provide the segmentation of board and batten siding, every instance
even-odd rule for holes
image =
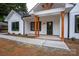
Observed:
[[[79,39],[79,33],[75,33],[75,15],[79,15],[79,4],[76,4],[74,8],[70,11],[70,38],[74,38],[73,37],[77,39]]]
[[[19,14],[15,12],[8,20],[8,32],[12,34],[12,33],[19,34],[23,34],[23,20],[22,20],[20,15]],[[12,22],[19,22],[19,31],[12,31]]]
[[[68,38],[68,16],[69,15],[65,14],[64,19],[64,38]],[[61,26],[62,20],[60,15],[60,17],[60,38],[61,36]]]

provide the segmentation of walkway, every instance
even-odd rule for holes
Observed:
[[[66,44],[65,42],[61,41],[56,41],[46,40],[38,39],[30,38],[20,37],[12,36],[8,35],[0,34],[0,38],[3,38],[12,40],[21,42],[26,43],[38,45],[45,46],[58,48],[70,50]]]

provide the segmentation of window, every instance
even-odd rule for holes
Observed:
[[[19,31],[19,22],[12,22],[12,31]]]
[[[34,27],[35,29],[34,24],[36,22],[32,22],[30,23],[31,29],[31,31],[34,31]],[[41,32],[41,22],[39,22],[39,29]]]
[[[75,32],[78,33],[79,33],[79,15],[76,15],[75,18]]]

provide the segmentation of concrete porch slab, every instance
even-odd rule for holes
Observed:
[[[38,39],[30,38],[20,37],[12,36],[8,35],[0,34],[0,38],[3,38],[11,40],[17,41],[25,43],[33,44],[43,46],[53,47],[58,48],[70,50],[66,44],[64,43],[66,42],[60,41],[47,40]]]

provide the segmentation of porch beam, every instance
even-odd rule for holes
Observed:
[[[65,11],[61,12],[61,40],[64,41],[64,14],[65,16],[64,12]]]

